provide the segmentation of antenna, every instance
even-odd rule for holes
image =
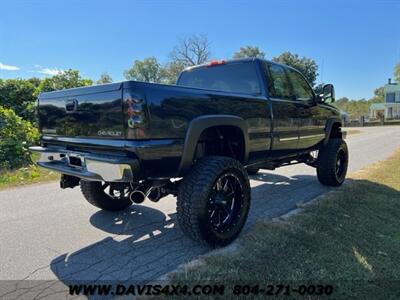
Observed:
[[[320,81],[321,85],[323,83],[323,79],[324,65],[324,60],[322,57],[321,68]]]

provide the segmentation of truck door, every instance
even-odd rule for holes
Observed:
[[[298,134],[298,125],[297,101],[293,100],[291,93],[291,89],[289,80],[283,66],[272,63],[266,63],[265,68],[269,98],[272,106],[273,122],[273,128],[272,155],[277,156],[284,156],[292,152],[296,151],[299,137]]]
[[[296,106],[299,117],[299,136],[298,149],[307,149],[319,143],[325,136],[323,120],[327,118],[323,115],[325,110],[316,105],[314,93],[309,84],[301,74],[295,70],[287,67],[288,76],[292,87],[292,93],[296,102]]]

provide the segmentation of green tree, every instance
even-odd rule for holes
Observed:
[[[380,103],[384,101],[384,94],[383,87],[379,87],[374,90],[374,96],[368,100],[364,99],[356,100],[351,100],[346,97],[341,98],[336,100],[333,104],[341,110],[347,113],[351,119],[358,119],[362,116],[369,116],[369,109],[372,103]]]
[[[369,101],[372,103],[380,103],[384,102],[384,87],[379,87],[374,90],[374,96]]]
[[[341,110],[345,112],[349,115],[350,119],[357,119],[357,120],[362,116],[367,116],[369,113],[369,108],[371,104],[370,100],[363,99],[355,100],[350,100],[347,98],[341,98],[334,102],[333,104]]]
[[[43,79],[39,86],[37,90],[37,94],[41,92],[45,92],[59,90],[92,85],[93,81],[89,79],[82,78],[78,70],[69,69],[51,77]]]
[[[273,58],[272,60],[279,63],[285,64],[294,68],[301,72],[312,86],[314,86],[318,73],[317,74],[318,67],[316,63],[313,59],[304,57],[300,57],[298,54],[294,54],[288,51],[278,56]]]
[[[27,81],[30,83],[36,88],[40,85],[41,81],[42,80],[36,77],[33,77],[26,80]]]
[[[106,73],[102,73],[100,76],[100,78],[95,82],[98,84],[103,84],[112,83],[113,81],[111,77],[111,76]]]
[[[181,62],[173,61],[168,63],[167,63],[163,70],[163,76],[166,84],[175,84],[177,81],[179,75],[183,70],[185,67]]]
[[[185,67],[201,64],[207,62],[210,58],[210,44],[206,35],[193,35],[179,40],[179,42],[170,53],[170,59],[164,66],[154,57],[149,57],[142,60],[135,60],[133,66],[129,69],[124,71],[125,78],[129,80],[135,80],[149,82],[160,83],[175,84],[179,75]]]
[[[0,80],[0,106],[13,109],[17,115],[18,115],[29,121],[34,122],[35,120],[35,113],[34,115],[36,101],[35,92],[40,84],[40,79],[36,78],[26,79],[28,80],[20,79],[14,79]]]
[[[253,46],[243,46],[245,47],[241,47],[239,51],[235,52],[233,56],[234,59],[247,58],[259,58],[263,59],[265,58],[265,54],[259,47]]]
[[[334,102],[337,104],[344,104],[349,102],[350,101],[347,97],[343,97],[338,99]]]
[[[123,72],[126,79],[131,80],[143,81],[148,82],[159,83],[165,81],[165,71],[162,65],[158,61],[155,57],[149,57],[142,60],[135,60],[133,65],[133,67]]]
[[[15,168],[17,168],[31,163],[30,155],[28,149],[28,147],[35,144],[38,140],[39,135],[37,129],[33,127],[31,123],[23,119],[19,116],[11,109],[0,106],[0,170]]]
[[[394,71],[394,76],[397,82],[400,83],[400,62],[396,64]]]

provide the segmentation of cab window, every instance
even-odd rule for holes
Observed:
[[[307,82],[303,77],[301,74],[294,70],[288,68],[287,70],[290,81],[292,85],[294,95],[296,100],[303,101],[309,101],[313,99],[314,95],[312,90]]]
[[[239,93],[255,95],[260,94],[261,89],[259,84],[259,80],[256,69],[253,63],[247,62],[232,62],[230,63],[213,66],[208,66],[191,69],[182,72],[177,84],[181,86],[185,86],[206,89],[235,93]]]
[[[268,86],[269,92],[270,97],[274,98],[283,99],[288,99],[288,100],[292,98],[291,95],[290,86],[285,70],[282,66],[274,64],[270,64],[268,68],[269,68],[269,77],[267,73],[267,78],[269,78]]]

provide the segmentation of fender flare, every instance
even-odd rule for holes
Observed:
[[[186,132],[183,150],[181,159],[179,167],[179,174],[182,175],[189,170],[193,160],[195,153],[198,141],[203,131],[209,128],[217,126],[231,126],[236,127],[240,129],[243,135],[244,139],[244,162],[246,162],[248,158],[249,152],[249,141],[248,134],[247,125],[246,121],[242,118],[237,116],[231,115],[205,115],[193,119],[190,123]]]
[[[335,124],[340,124],[340,127],[344,126],[343,125],[343,123],[341,119],[336,117],[332,117],[334,118],[329,118],[326,123],[325,130],[325,138],[323,142],[324,147],[327,143],[328,143],[329,139],[332,129]]]

